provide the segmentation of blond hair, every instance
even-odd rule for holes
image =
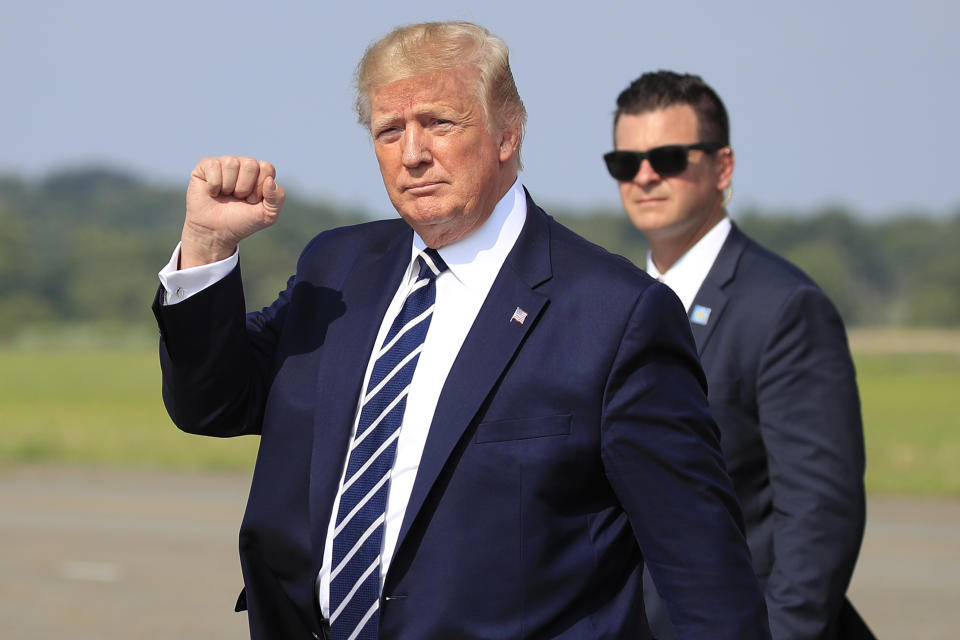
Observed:
[[[476,90],[490,128],[498,132],[504,132],[519,126],[521,140],[526,119],[526,111],[518,92],[509,64],[508,48],[504,41],[479,25],[467,22],[431,22],[399,27],[370,46],[358,64],[355,76],[357,94],[355,104],[359,123],[369,128],[371,115],[370,94],[394,81],[440,71],[449,71],[465,65],[473,66],[480,72]],[[519,140],[515,158],[520,168]]]

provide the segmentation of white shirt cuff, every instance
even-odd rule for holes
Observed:
[[[179,303],[196,294],[226,277],[237,265],[239,261],[239,249],[235,251],[233,255],[221,261],[185,269],[178,269],[181,245],[178,243],[172,254],[171,259],[158,274],[159,279],[165,290],[163,302],[165,306]]]

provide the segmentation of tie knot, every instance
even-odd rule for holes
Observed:
[[[427,278],[434,279],[441,273],[448,269],[446,264],[441,257],[436,249],[426,248],[417,258],[419,269],[419,279]]]

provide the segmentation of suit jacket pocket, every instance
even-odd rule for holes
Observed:
[[[477,444],[529,439],[556,436],[566,436],[571,432],[571,414],[563,414],[530,418],[500,420],[482,423],[478,425],[474,439]]]

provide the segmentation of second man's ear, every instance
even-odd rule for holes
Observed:
[[[723,191],[730,187],[735,164],[735,158],[734,153],[731,147],[727,147],[718,151],[717,159],[719,163],[719,171],[717,177],[717,186],[718,190]]]

